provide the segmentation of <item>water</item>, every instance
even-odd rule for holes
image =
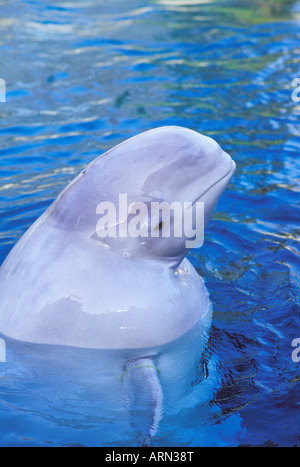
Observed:
[[[237,164],[237,172],[208,228],[204,246],[188,256],[206,282],[214,307],[213,323],[203,365],[201,381],[209,378],[209,371],[217,376],[209,398],[204,404],[198,387],[194,406],[183,411],[173,420],[165,421],[154,445],[299,445],[299,364],[292,362],[292,340],[300,337],[299,320],[300,303],[299,248],[300,220],[299,105],[292,100],[292,80],[299,76],[299,6],[269,1],[257,1],[254,7],[242,7],[243,2],[182,0],[76,1],[16,1],[0,0],[0,77],[6,81],[6,103],[0,103],[1,128],[0,165],[0,260],[1,264],[18,239],[81,169],[101,153],[130,136],[160,125],[182,125],[212,136],[231,154]],[[65,370],[55,369],[43,378],[47,368],[23,365],[22,359],[0,365],[0,413],[1,445],[100,445],[105,443],[101,426],[111,427],[111,441],[117,426],[116,444],[138,445],[134,431],[118,414],[103,412],[90,401],[97,399],[97,377],[90,374],[80,382],[74,375],[62,386]]]

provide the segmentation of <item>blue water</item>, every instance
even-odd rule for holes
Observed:
[[[6,81],[6,103],[0,103],[0,264],[19,238],[83,167],[106,150],[139,132],[162,125],[183,125],[213,137],[237,162],[237,171],[207,230],[204,247],[189,254],[189,258],[206,281],[214,307],[213,325],[204,361],[211,361],[218,379],[203,412],[200,404],[181,414],[172,425],[164,424],[153,445],[300,445],[299,364],[292,362],[292,340],[300,337],[299,315],[300,309],[300,221],[300,162],[299,155],[300,105],[292,100],[292,80],[300,76],[299,38],[300,8],[296,3],[281,9],[272,8],[269,1],[257,1],[254,7],[242,5],[247,2],[217,1],[206,3],[195,0],[113,0],[50,0],[9,2],[0,0],[0,77]],[[103,445],[101,424],[111,428],[110,438],[117,444],[138,445],[134,433],[116,414],[102,413],[92,402],[84,380],[79,384],[75,377],[62,387],[63,370],[51,369],[46,385],[44,377],[46,370],[25,370],[21,359],[0,364],[0,445]],[[199,367],[203,379],[208,378],[208,372]]]

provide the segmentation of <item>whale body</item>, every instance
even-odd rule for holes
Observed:
[[[172,235],[175,219],[171,218],[171,233],[169,237],[158,236],[99,236],[99,203],[109,202],[117,206],[120,194],[126,194],[130,207],[139,202],[149,205],[153,202],[191,203],[193,209],[197,202],[204,202],[204,221],[207,226],[219,199],[235,171],[235,164],[231,158],[213,139],[183,127],[161,127],[138,135],[120,144],[90,163],[22,237],[5,260],[0,270],[0,334],[14,341],[45,346],[60,346],[103,351],[120,352],[113,375],[119,375],[117,387],[126,385],[128,409],[133,413],[144,400],[140,400],[142,391],[146,391],[147,407],[152,405],[152,435],[159,419],[163,400],[171,404],[183,395],[205,347],[212,316],[212,308],[204,282],[186,257],[189,250],[184,232],[181,237]],[[149,219],[145,213],[145,219],[140,217],[141,224],[149,225]],[[156,229],[161,230],[161,218],[158,216]],[[119,228],[125,219],[116,219]],[[173,389],[167,388],[171,382]]]
[[[175,127],[162,127],[139,135],[126,141],[92,162],[63,192],[47,211],[36,221],[15,246],[0,269],[0,332],[9,337],[25,342],[67,345],[86,348],[132,348],[151,347],[169,342],[184,334],[206,315],[209,309],[209,297],[203,282],[186,257],[185,238],[99,238],[96,233],[98,219],[97,206],[102,201],[118,202],[118,194],[123,193],[128,196],[128,202],[157,200],[170,202],[203,201],[205,208],[205,223],[207,223],[220,196],[226,187],[234,171],[235,164],[216,142],[191,130]]]

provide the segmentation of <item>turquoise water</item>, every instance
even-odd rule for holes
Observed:
[[[299,104],[292,100],[292,80],[300,76],[299,41],[300,8],[296,4],[279,10],[267,6],[270,2],[258,2],[253,9],[242,7],[244,2],[183,0],[75,1],[8,1],[0,0],[0,77],[6,81],[6,103],[0,103],[0,264],[23,233],[51,203],[65,186],[94,158],[121,141],[142,131],[162,125],[183,125],[215,138],[237,163],[237,172],[207,230],[204,247],[189,254],[189,258],[206,281],[214,307],[214,316],[208,347],[199,367],[200,377],[194,406],[181,412],[175,421],[165,422],[153,441],[153,445],[299,445],[299,364],[292,362],[292,340],[300,337],[299,319],[300,263],[299,257],[300,219]],[[66,382],[66,368],[45,368],[39,364],[26,366],[21,357],[14,359],[12,349],[7,364],[0,364],[0,445],[11,445],[139,445],[135,431],[114,413],[95,406],[99,374],[90,372],[80,381],[72,374]],[[201,381],[209,380],[211,370],[217,377],[206,403],[201,399]]]

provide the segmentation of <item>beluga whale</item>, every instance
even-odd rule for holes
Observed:
[[[119,396],[136,421],[141,409],[149,412],[149,437],[154,436],[166,406],[170,406],[186,392],[186,387],[191,381],[206,343],[212,317],[212,306],[203,280],[186,257],[197,238],[197,218],[201,220],[201,232],[209,221],[221,196],[235,172],[235,163],[216,141],[187,128],[168,126],[150,130],[128,139],[91,162],[65,189],[54,202],[29,229],[10,252],[0,269],[0,335],[17,342],[46,346],[88,349],[118,355],[113,372],[115,383],[120,389]],[[184,224],[184,214],[189,214],[189,230]]]

